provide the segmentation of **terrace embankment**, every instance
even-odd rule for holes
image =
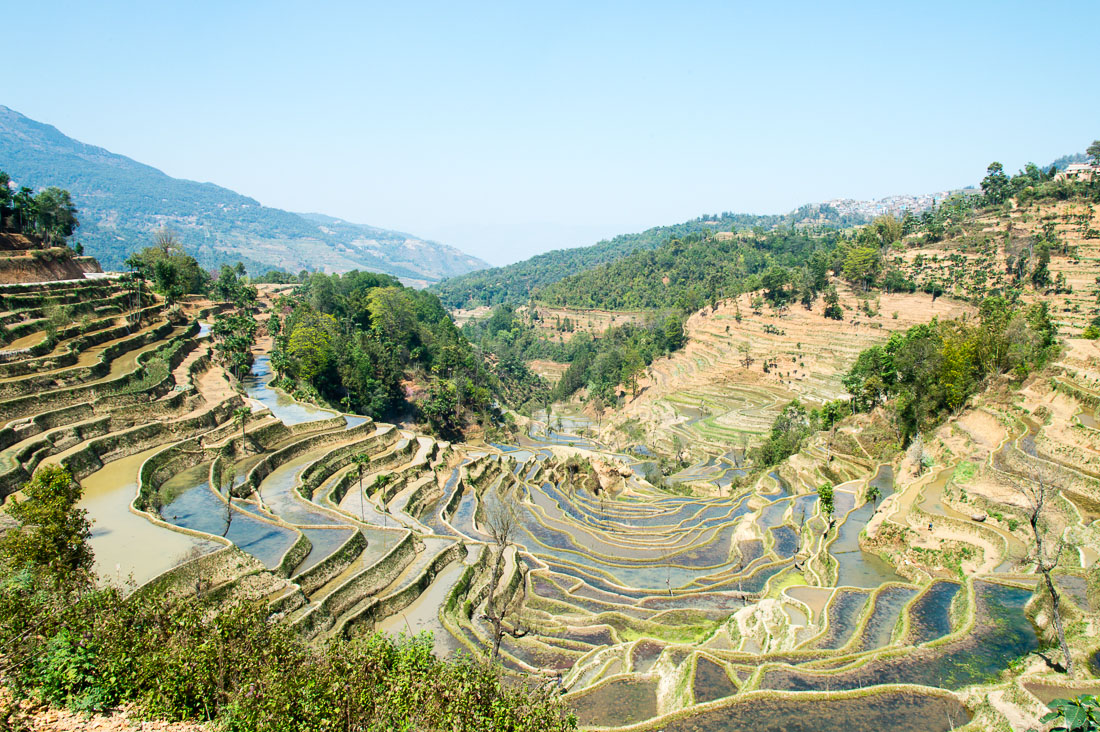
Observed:
[[[623,445],[631,439],[627,432],[644,434],[644,443],[666,452],[721,453],[747,445],[769,429],[780,408],[794,398],[813,406],[846,395],[841,380],[862,350],[886,340],[891,333],[936,318],[949,319],[975,312],[970,305],[922,294],[878,294],[869,300],[837,282],[846,319],[839,321],[824,318],[821,301],[810,310],[795,304],[774,311],[769,305],[754,311],[749,294],[694,313],[686,322],[687,345],[680,351],[653,363],[639,382],[637,396],[627,393],[624,407],[607,420],[602,431],[605,438]],[[867,302],[873,315],[860,307]]]

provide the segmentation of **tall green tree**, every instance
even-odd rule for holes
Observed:
[[[1086,150],[1086,154],[1091,158],[1094,165],[1100,165],[1100,140],[1094,140],[1088,147]]]
[[[987,174],[981,183],[981,188],[987,202],[991,204],[999,204],[1004,202],[1008,196],[1009,188],[1009,178],[1004,172],[1003,164],[994,161],[987,167]]]

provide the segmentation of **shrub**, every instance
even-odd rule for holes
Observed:
[[[575,719],[551,693],[503,681],[498,668],[466,657],[446,662],[433,657],[430,635],[396,639],[374,634],[351,640],[337,639],[320,648],[310,646],[288,626],[271,621],[263,601],[221,606],[196,597],[174,598],[148,591],[127,599],[117,588],[95,589],[90,574],[92,555],[86,544],[88,524],[83,512],[75,507],[80,490],[62,468],[42,469],[24,489],[27,499],[8,510],[25,525],[0,539],[0,648],[4,648],[4,680],[17,700],[28,697],[89,712],[132,701],[146,715],[173,720],[215,720],[230,731],[442,729],[460,731],[498,730],[551,732],[576,729]]]

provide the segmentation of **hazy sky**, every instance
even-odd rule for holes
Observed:
[[[26,2],[6,5],[0,102],[75,137],[158,167],[173,176],[215,182],[283,209],[318,212],[438,239],[499,265],[543,251],[722,211],[778,213],[812,201],[924,192],[976,183],[992,159],[1014,171],[1030,160],[1042,164],[1100,138],[1100,60],[1095,39],[1100,2],[608,3],[422,3],[220,2]]]

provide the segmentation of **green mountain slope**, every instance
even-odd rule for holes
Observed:
[[[655,227],[639,233],[621,235],[587,247],[551,251],[511,265],[479,271],[447,279],[432,288],[447,307],[454,308],[505,303],[516,304],[524,302],[533,294],[571,275],[618,260],[637,251],[654,250],[674,238],[725,231],[744,231],[758,227],[769,229],[782,225],[818,225],[848,226],[867,222],[862,217],[843,217],[828,206],[806,205],[786,215],[760,215],[727,213],[702,217],[676,225]]]
[[[485,267],[485,263],[453,248],[403,233],[350,223],[321,215],[302,215],[263,206],[257,201],[216,185],[173,178],[154,168],[68,137],[50,125],[42,124],[0,105],[0,169],[6,170],[18,184],[36,188],[51,184],[70,190],[79,209],[81,225],[74,237],[108,269],[120,268],[127,255],[147,245],[154,231],[168,225],[203,266],[212,267],[224,262],[244,261],[252,273],[278,268],[297,273],[301,268],[333,273],[355,269],[385,272],[412,284],[422,285]]]

